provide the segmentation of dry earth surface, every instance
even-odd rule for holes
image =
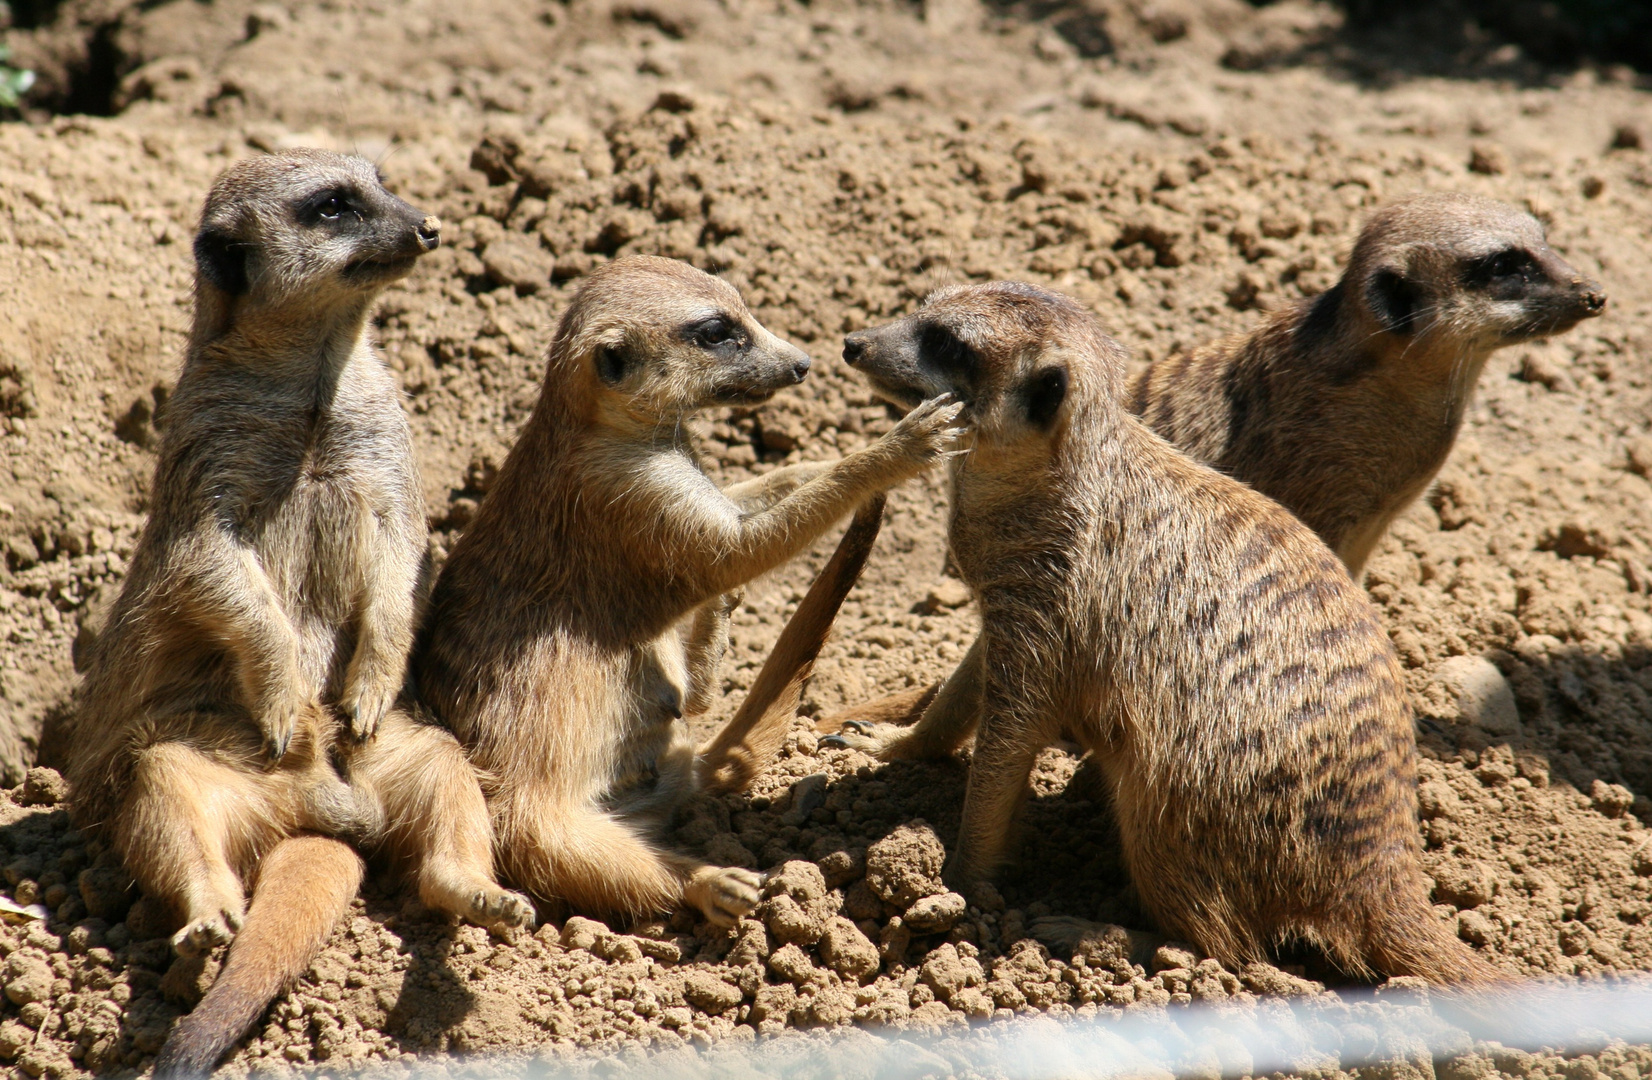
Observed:
[[[835,359],[839,334],[907,312],[936,281],[1016,277],[1061,288],[1091,306],[1143,363],[1253,323],[1269,307],[1328,287],[1368,209],[1416,188],[1480,191],[1530,208],[1568,259],[1606,283],[1610,312],[1561,339],[1494,357],[1439,487],[1392,530],[1366,580],[1409,672],[1423,751],[1422,820],[1439,915],[1510,974],[1607,978],[1652,966],[1652,305],[1652,97],[1627,69],[1548,70],[1472,27],[1433,37],[1345,28],[1335,8],[1292,0],[1257,9],[1235,0],[993,3],[964,0],[331,0],[319,4],[80,1],[15,5],[12,56],[41,73],[36,110],[0,129],[0,773],[0,860],[9,897],[52,914],[1,925],[0,1062],[20,1077],[139,1073],[218,968],[170,956],[167,914],[134,893],[111,856],[70,828],[51,763],[62,758],[75,666],[130,557],[188,319],[193,216],[212,176],[238,157],[291,144],[353,148],[379,159],[393,189],[447,221],[442,248],[382,305],[377,334],[408,395],[438,556],[464,526],[533,400],[549,329],[585,272],[620,253],[664,253],[725,274],[766,324],[816,354],[809,382],[760,409],[714,412],[699,428],[710,469],[729,482],[787,461],[833,458],[887,431],[893,419]],[[975,632],[965,593],[945,572],[942,486],[935,477],[898,492],[865,580],[849,600],[781,761],[746,794],[692,805],[676,838],[718,860],[774,871],[763,908],[727,935],[682,912],[654,924],[609,927],[547,907],[542,930],[507,941],[431,916],[381,872],[302,983],[279,1001],[227,1065],[229,1074],[368,1064],[390,1076],[439,1051],[638,1053],[809,1027],[943,1028],[1034,1011],[1059,1016],[1326,992],[1312,956],[1234,972],[1153,935],[1124,875],[1103,798],[1071,746],[1044,755],[1000,902],[969,908],[937,880],[961,801],[966,762],[886,765],[818,745],[811,717],[945,675]],[[1401,1053],[1380,1075],[1624,1077],[1652,1072],[1652,1053],[1620,1047],[1568,1060],[1478,1047],[1441,1060]],[[728,716],[829,546],[750,591],[723,674]],[[1053,912],[1130,928],[1076,956],[1050,956],[1027,925]],[[1249,1066],[1226,1060],[1187,1067],[1242,1075]]]

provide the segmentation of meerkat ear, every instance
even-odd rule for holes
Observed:
[[[623,381],[631,369],[633,358],[625,343],[617,344],[602,344],[598,346],[594,356],[595,367],[598,377],[605,385],[616,386]]]
[[[231,233],[219,226],[205,225],[197,234],[194,244],[194,255],[199,275],[212,286],[231,295],[240,295],[248,292],[247,247],[237,243]]]
[[[1058,415],[1067,395],[1069,383],[1069,374],[1066,365],[1054,365],[1037,370],[1025,381],[1023,395],[1028,421],[1035,426],[1047,430]]]
[[[1376,272],[1371,278],[1367,287],[1368,299],[1373,312],[1387,331],[1403,335],[1411,333],[1422,298],[1417,287],[1397,270],[1385,268]]]

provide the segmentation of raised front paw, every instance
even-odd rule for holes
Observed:
[[[720,926],[728,926],[754,909],[761,899],[762,876],[755,872],[737,867],[705,867],[694,874],[685,891],[686,899],[701,911],[709,921]]]
[[[964,406],[948,394],[924,401],[908,413],[884,439],[907,460],[920,468],[926,468],[959,451],[957,444],[965,429],[955,423]]]
[[[217,946],[228,944],[239,930],[242,924],[242,913],[226,910],[206,917],[193,920],[172,936],[171,942],[178,955],[189,959],[209,952]]]

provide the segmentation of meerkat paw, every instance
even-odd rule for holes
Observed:
[[[884,723],[853,720],[844,723],[840,730],[819,740],[820,747],[859,750],[884,761],[889,761],[916,756],[912,751],[913,728]]]
[[[728,926],[754,909],[760,901],[763,878],[759,873],[737,867],[705,867],[695,873],[685,889],[685,898],[702,912],[709,921],[719,926]]]
[[[928,467],[958,452],[957,444],[966,429],[955,423],[963,408],[963,403],[955,400],[952,395],[946,394],[922,402],[908,413],[885,438],[919,467]]]
[[[216,947],[231,942],[242,925],[241,913],[226,910],[211,916],[194,920],[173,935],[171,942],[177,954],[182,957],[191,958],[206,954]]]
[[[467,916],[469,920],[485,927],[496,929],[511,928],[534,929],[536,922],[536,910],[530,899],[523,894],[500,888],[488,888],[477,891],[470,900]]]
[[[286,755],[295,735],[300,717],[311,702],[295,691],[282,694],[263,711],[259,724],[267,756],[272,764],[280,762]]]
[[[363,677],[353,681],[351,686],[347,688],[341,702],[341,708],[349,720],[351,732],[356,739],[364,741],[373,737],[380,722],[394,701],[399,687],[382,685],[376,685],[380,680]]]

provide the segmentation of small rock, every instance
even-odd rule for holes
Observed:
[[[844,891],[843,913],[853,920],[880,919],[885,912],[885,904],[871,890],[863,878],[854,882]]]
[[[802,985],[814,979],[817,974],[815,967],[807,954],[796,944],[788,944],[778,949],[768,958],[767,965],[770,970],[780,977],[796,985]]]
[[[220,963],[209,954],[193,957],[176,957],[161,980],[158,987],[164,999],[186,1010],[195,1008],[212,984],[220,970]]]
[[[68,798],[69,791],[68,782],[54,769],[42,767],[34,767],[27,771],[19,801],[24,805],[56,805]]]
[[[788,1020],[793,1009],[797,1007],[798,995],[795,987],[789,983],[762,986],[757,991],[748,1017],[749,1023],[758,1024],[771,1020],[783,1024]]]
[[[800,826],[805,822],[812,811],[824,805],[827,776],[823,773],[816,773],[803,777],[792,786],[790,807],[779,818],[783,825]]]
[[[1172,969],[1191,969],[1198,963],[1198,956],[1192,948],[1184,944],[1175,942],[1168,942],[1156,948],[1151,961],[1151,969],[1154,973]]]
[[[964,915],[968,905],[963,896],[954,892],[945,892],[918,900],[903,915],[906,924],[916,933],[940,933],[951,929]]]
[[[849,920],[840,916],[832,919],[820,942],[820,952],[826,964],[844,978],[863,982],[880,967],[879,949]]]
[[[1625,123],[1617,126],[1608,148],[1615,150],[1626,149],[1637,150],[1643,148],[1646,140],[1640,128],[1633,124]]]
[[[765,961],[773,951],[774,944],[764,923],[755,918],[743,918],[738,922],[735,942],[727,954],[727,963],[737,968]]]
[[[968,588],[963,582],[953,578],[943,578],[930,588],[922,605],[929,614],[945,608],[950,609],[962,607],[970,601],[970,594]]]
[[[1418,789],[1419,806],[1422,818],[1429,820],[1440,818],[1451,820],[1460,812],[1461,804],[1455,792],[1444,781],[1434,780],[1421,784]]]
[[[35,1033],[24,1025],[14,1020],[8,1020],[0,1024],[0,1059],[7,1061],[15,1061],[20,1054],[34,1042]]]
[[[1570,385],[1570,379],[1564,369],[1548,358],[1536,353],[1526,353],[1521,359],[1518,377],[1523,381],[1534,384],[1542,385],[1550,391],[1559,391],[1567,389]]]
[[[740,1004],[743,999],[741,990],[729,982],[709,972],[695,971],[688,974],[685,980],[683,993],[686,1000],[705,1013],[714,1015],[722,1013]]]
[[[564,925],[561,940],[564,947],[590,950],[599,941],[609,936],[613,932],[604,924],[584,917],[574,916],[568,919]]]
[[[1492,938],[1495,932],[1495,924],[1484,914],[1476,910],[1468,910],[1460,913],[1458,917],[1458,934],[1463,940],[1475,945],[1485,946]]]
[[[873,893],[883,900],[904,910],[920,899],[946,890],[940,876],[946,857],[945,849],[931,827],[920,818],[897,828],[887,836],[868,847],[866,881]]]
[[[850,849],[832,851],[817,862],[827,885],[832,888],[837,888],[864,877],[866,864],[866,854],[864,848],[855,847]]]
[[[1506,152],[1500,147],[1493,144],[1479,143],[1472,146],[1468,167],[1471,171],[1485,175],[1500,175],[1507,171],[1508,161]]]
[[[14,1004],[23,1005],[32,1002],[49,1002],[53,983],[53,974],[45,959],[37,955],[21,952],[13,952],[5,963],[5,994]]]
[[[1610,784],[1597,778],[1592,785],[1590,793],[1591,802],[1595,809],[1607,817],[1616,818],[1621,817],[1629,811],[1634,804],[1634,796],[1624,785]]]
[[[1434,899],[1438,902],[1450,904],[1461,909],[1475,908],[1491,899],[1495,893],[1495,882],[1490,870],[1485,864],[1475,861],[1449,863],[1439,869],[1434,876],[1435,886],[1433,891]]]
[[[1444,661],[1436,671],[1436,676],[1458,702],[1461,722],[1475,725],[1493,735],[1508,736],[1520,732],[1520,717],[1512,689],[1500,670],[1487,658],[1476,656],[1453,656]]]
[[[950,1003],[953,995],[967,987],[980,986],[986,982],[985,974],[978,961],[971,957],[961,956],[953,945],[949,943],[935,948],[926,958],[920,969],[920,979],[934,991],[937,997]]]
[[[549,285],[554,268],[555,258],[531,237],[510,233],[492,241],[481,251],[480,258],[488,276],[498,284],[512,286],[520,295],[534,295]]]

